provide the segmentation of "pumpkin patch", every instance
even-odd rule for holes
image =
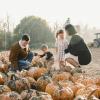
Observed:
[[[16,72],[17,73],[9,71],[9,64],[7,63],[2,62],[2,63],[0,66],[0,100],[99,100],[100,98],[100,78],[96,78],[90,77],[84,74],[85,73],[81,73],[75,72],[77,73],[71,74],[70,72],[55,70],[52,69],[48,70],[43,66],[41,62],[32,61],[33,66],[28,69],[29,70],[24,70]]]

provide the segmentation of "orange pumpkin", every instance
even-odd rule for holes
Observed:
[[[73,100],[73,95],[74,97],[73,90],[72,92],[71,88],[67,87],[63,87],[58,83],[52,83],[48,84],[46,88],[46,92],[50,94],[52,96],[53,100]]]
[[[11,92],[11,89],[6,85],[0,85],[0,94],[4,93]]]
[[[0,96],[0,100],[22,100],[21,96],[19,94],[15,92],[7,92],[9,93],[1,94]]]
[[[29,81],[31,88],[32,89],[37,89],[37,83],[35,79],[31,77],[27,77],[25,78]]]
[[[47,69],[45,68],[38,68],[34,67],[36,68],[32,67],[34,68],[29,69],[28,73],[28,77],[29,76],[37,80],[37,79],[45,73],[47,72]]]
[[[27,77],[28,75],[28,71],[27,70],[23,70],[19,72],[18,70],[17,75],[20,77]]]
[[[68,72],[61,72],[54,74],[52,77],[53,81],[60,81],[69,80],[71,78],[71,74]]]
[[[96,85],[89,85],[91,86],[87,86],[78,90],[76,94],[76,96],[80,96],[79,95],[87,98],[88,99],[94,94],[97,89]]]
[[[29,100],[32,96],[36,96],[36,90],[30,89],[28,90],[21,91],[23,92],[21,94],[22,100]]]
[[[100,99],[100,86],[97,86],[97,88],[95,92],[92,94],[99,99]]]
[[[77,73],[73,74],[73,76],[71,77],[71,81],[74,83],[78,81],[82,81],[84,78],[84,76],[83,75],[79,73]]]
[[[3,74],[5,73],[0,72],[0,85],[3,85],[7,80],[7,75]]]
[[[2,64],[0,67],[0,72],[7,72],[9,67],[7,64]]]
[[[56,83],[54,82],[50,83],[46,86],[46,88],[45,92],[51,95],[53,99],[53,100],[57,100],[57,96],[56,98],[54,94],[58,89],[58,87]]]
[[[64,99],[69,100],[73,100],[73,95],[74,97],[73,92],[71,89],[72,88],[66,87],[66,88],[61,86],[58,82],[58,89],[55,91],[54,96],[57,98],[55,99],[62,100],[66,100]]]
[[[28,80],[29,79],[23,78],[19,78],[14,75],[10,78],[12,79],[7,82],[6,83],[7,86],[13,91],[18,91],[16,92],[21,93],[23,90],[28,89],[30,88],[30,84]]]
[[[79,88],[80,89],[86,86],[82,85],[84,84],[78,83],[73,83],[70,81],[60,81],[59,83],[61,86],[66,88],[66,87],[71,89],[73,91],[74,97],[75,95]]]
[[[50,77],[44,75],[40,77],[37,81],[37,87],[39,91],[41,91],[45,92],[46,86],[53,81],[52,80]]]
[[[84,86],[91,85],[95,84],[95,83],[94,79],[90,78],[91,77],[87,77],[83,79],[85,80],[82,81],[82,84],[86,85]]]
[[[93,81],[95,81],[96,85],[100,86],[100,78],[97,78]]]

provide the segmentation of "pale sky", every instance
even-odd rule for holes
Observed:
[[[45,19],[51,24],[52,24],[57,21],[59,23],[64,23],[68,17],[70,17],[72,21],[73,24],[78,24],[82,23],[85,24],[89,24],[91,26],[95,26],[99,28],[100,28],[100,0],[0,0],[0,19],[4,19],[8,13],[9,17],[10,15],[10,19],[14,24],[18,24],[23,17],[31,15],[38,16],[39,16],[44,19]]]

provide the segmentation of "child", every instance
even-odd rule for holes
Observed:
[[[65,54],[64,50],[67,49],[68,45],[67,41],[65,39],[64,31],[63,30],[59,30],[56,35],[56,42],[55,47],[56,45],[56,50],[58,57],[59,66],[62,71],[63,69],[64,65],[63,67],[65,60]]]
[[[45,44],[44,43],[41,47],[41,49],[43,52],[43,54],[38,56],[40,56],[40,58],[43,58],[44,56],[44,66],[46,66],[49,71],[50,69],[54,63],[54,59],[53,54],[49,51],[48,50],[48,46]]]

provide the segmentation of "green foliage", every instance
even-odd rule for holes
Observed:
[[[20,24],[18,24],[14,31],[15,34],[20,34],[21,35],[27,33],[30,35],[31,39],[31,47],[33,48],[37,48],[41,45],[39,44],[45,43],[50,44],[54,44],[55,38],[54,40],[54,35],[48,25],[46,21],[38,17],[32,16],[28,16],[30,17],[26,17],[21,20]]]
[[[45,43],[50,47],[54,47],[54,44],[55,40],[53,32],[51,30],[48,25],[46,21],[38,17],[32,16],[27,17],[24,18],[20,21],[20,25],[19,23],[14,30],[14,33],[9,32],[7,31],[7,27],[2,27],[2,28],[0,27],[0,50],[6,50],[11,49],[9,48],[13,45],[12,44],[20,40],[23,34],[28,33],[30,35],[31,39],[30,47],[34,49],[36,49],[40,48],[41,45]],[[4,23],[1,23],[0,26],[1,24],[3,25]]]

